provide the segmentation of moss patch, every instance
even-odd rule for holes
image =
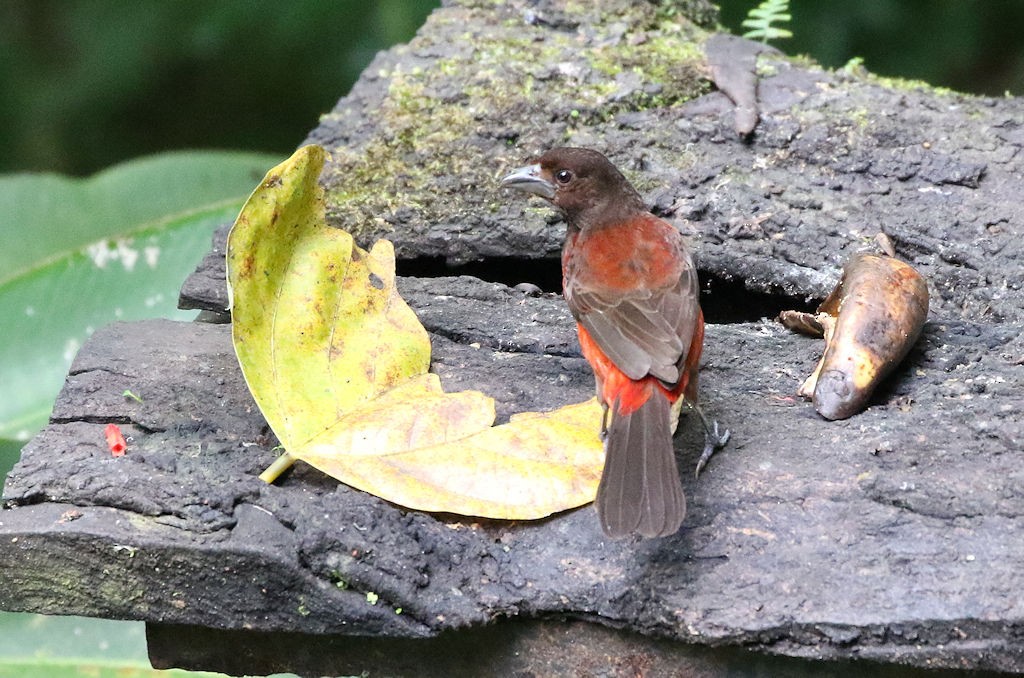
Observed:
[[[330,148],[332,160],[325,172],[329,219],[364,241],[407,228],[424,228],[436,222],[459,223],[470,229],[475,215],[499,212],[502,204],[493,189],[497,175],[514,159],[572,139],[579,130],[597,131],[623,113],[671,107],[705,93],[710,87],[703,77],[702,30],[683,16],[674,3],[629,3],[609,0],[559,4],[557,16],[527,16],[503,4],[469,3],[435,12],[417,38],[396,53],[395,64],[376,73],[387,92],[361,116],[374,124],[359,141]]]

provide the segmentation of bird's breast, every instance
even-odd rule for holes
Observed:
[[[567,281],[571,280],[589,289],[630,290],[641,288],[655,289],[675,284],[681,275],[683,259],[680,255],[681,239],[677,231],[652,215],[650,219],[644,218],[573,234],[567,240],[563,255],[563,272]]]

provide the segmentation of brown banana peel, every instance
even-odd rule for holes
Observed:
[[[814,313],[783,311],[778,319],[792,330],[825,338],[826,348],[816,368],[799,389],[798,395],[812,399],[816,410],[828,420],[844,419],[863,410],[876,387],[904,358],[918,339],[928,314],[928,293],[926,281],[913,267],[891,256],[863,252],[854,255],[846,264],[840,282]]]

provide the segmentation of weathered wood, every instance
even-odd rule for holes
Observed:
[[[699,96],[699,53],[686,45],[704,34],[651,5],[606,0],[602,3],[455,3],[436,12],[412,44],[384,53],[309,139],[329,145],[335,158],[325,175],[331,219],[368,241],[390,236],[405,262],[529,259],[552,271],[563,231],[548,211],[496,192],[494,178],[544,147],[566,142],[600,147],[622,166],[655,207],[691,234],[705,282],[708,315],[746,321],[709,326],[701,378],[703,404],[734,436],[697,482],[690,473],[700,449],[699,424],[684,419],[677,441],[690,510],[680,534],[659,541],[607,542],[588,507],[534,523],[491,522],[410,512],[345,487],[300,464],[275,487],[254,477],[273,459],[275,442],[244,386],[225,326],[151,321],[101,329],[78,355],[48,427],[28,445],[5,487],[0,522],[0,608],[143,619],[164,630],[195,625],[240,632],[373,635],[409,639],[456,634],[510,618],[570,617],[686,644],[749,648],[797,657],[870,659],[916,666],[1024,671],[1024,473],[1017,458],[1024,436],[1024,310],[1020,192],[1024,166],[1024,106],[1020,99],[979,99],[877,80],[860,72],[833,73],[762,54],[761,120],[749,143],[736,141],[730,102],[717,91]],[[577,350],[570,316],[556,295],[531,296],[475,278],[402,278],[399,288],[432,334],[435,369],[447,389],[478,388],[496,397],[501,420],[516,411],[551,408],[590,396],[592,379]],[[933,313],[918,346],[863,413],[843,422],[826,422],[793,395],[821,351],[820,343],[756,319],[771,304],[797,306],[829,292],[847,255],[881,228],[930,281]],[[182,291],[187,306],[223,311],[223,255],[214,252]],[[101,433],[110,421],[132,434],[126,458],[110,458]],[[642,58],[662,60],[613,73],[612,65]]]
[[[326,145],[335,157],[324,172],[332,222],[356,234],[364,244],[382,236],[394,240],[399,258],[436,257],[454,264],[493,257],[557,258],[564,232],[547,207],[496,190],[496,179],[549,147],[568,144],[597,147],[623,169],[659,215],[671,219],[692,236],[700,269],[715,280],[738,280],[750,291],[820,299],[834,285],[845,260],[882,230],[892,237],[898,253],[919,268],[932,285],[932,317],[994,322],[1024,320],[1024,244],[1019,194],[1024,168],[1024,99],[981,98],[929,89],[924,85],[877,78],[856,67],[833,73],[768,52],[760,55],[760,122],[747,144],[736,139],[731,101],[700,78],[706,67],[701,44],[708,35],[685,23],[676,29],[654,5],[606,0],[602,3],[510,3],[497,8],[462,1],[436,13],[412,43],[380,55],[353,89],[306,139]]]
[[[406,512],[300,467],[279,486],[264,486],[254,476],[276,454],[233,362],[227,327],[153,321],[113,326],[97,333],[77,358],[52,424],[29,445],[6,486],[0,558],[6,581],[0,607],[133,618],[220,628],[420,636],[504,618],[564,613],[688,642],[744,645],[797,656],[874,658],[928,665],[1015,668],[1022,649],[1014,638],[1024,612],[1019,596],[1024,544],[1008,537],[1020,526],[1022,472],[1000,427],[1018,419],[1022,383],[987,378],[1021,345],[1019,325],[988,328],[966,323],[928,326],[923,344],[876,406],[846,423],[827,423],[790,395],[813,362],[813,341],[767,323],[710,327],[703,378],[708,408],[733,428],[735,442],[718,456],[699,483],[684,473],[691,509],[683,530],[673,538],[637,543],[605,541],[588,507],[533,524],[484,523]],[[551,327],[524,324],[523,316],[552,309],[557,300],[522,298],[497,286],[462,279],[426,281],[444,290],[470,289],[467,298],[411,292],[409,298],[458,319],[462,307],[491,293],[491,328],[455,324],[453,333],[472,335],[480,349],[436,337],[437,368],[449,389],[463,379],[493,391],[506,412],[532,400],[555,404],[585,398],[590,388],[581,359],[494,349],[501,327],[520,326],[524,343],[550,343]],[[104,447],[103,423],[121,420],[132,437],[127,457],[114,459]],[[683,469],[692,468],[699,448],[699,428],[690,421],[678,441]],[[125,387],[142,396],[142,404],[121,396]]]
[[[760,654],[733,647],[707,647],[651,637],[572,619],[557,618],[546,620],[503,620],[486,626],[447,631],[434,638],[395,638],[213,630],[208,628],[158,624],[147,624],[147,637],[152,665],[157,668],[177,667],[219,671],[235,675],[284,670],[302,675],[361,675],[413,676],[417,678],[492,678],[496,676],[583,676],[587,678],[633,678],[640,676],[719,678],[724,675],[741,675],[748,678],[821,678],[825,676],[870,675],[874,678],[951,678],[964,674],[954,670],[918,669],[902,666],[850,661],[823,662]]]

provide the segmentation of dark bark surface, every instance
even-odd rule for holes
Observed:
[[[406,272],[482,260],[475,270],[510,283],[556,281],[562,227],[546,208],[497,192],[495,178],[543,148],[565,142],[602,148],[628,173],[657,211],[690,234],[704,281],[703,305],[710,319],[701,374],[702,404],[734,434],[697,482],[691,474],[702,444],[699,422],[685,415],[676,442],[690,511],[679,534],[661,540],[608,542],[589,506],[529,524],[412,513],[339,484],[301,463],[274,487],[255,478],[276,456],[274,439],[244,386],[225,325],[156,321],[115,325],[98,331],[77,357],[48,427],[28,445],[6,484],[0,520],[0,608],[95,615],[234,630],[420,638],[475,629],[506,618],[575,618],[687,644],[744,647],[797,657],[864,658],[915,666],[1024,671],[1024,473],[1019,457],[1024,433],[1024,310],[1020,192],[1024,185],[1024,106],[1019,99],[979,99],[816,68],[761,54],[760,122],[748,142],[736,138],[731,102],[718,91],[687,99],[669,66],[699,74],[699,53],[656,68],[601,72],[599,57],[654,58],[670,36],[698,40],[698,30],[650,6],[629,10],[608,1],[589,11],[544,2],[487,9],[463,2],[439,10],[411,44],[380,55],[363,79],[310,136],[336,156],[325,172],[330,218],[362,239],[392,238]],[[479,389],[496,398],[501,421],[516,411],[548,409],[590,397],[593,378],[579,353],[570,316],[557,295],[529,296],[502,284],[464,277],[402,277],[399,287],[432,336],[433,366],[447,390]],[[830,292],[844,260],[881,230],[930,282],[932,310],[920,342],[862,413],[842,422],[827,422],[794,395],[823,346],[759,317],[814,303]],[[181,294],[187,307],[223,311],[223,252],[219,243]],[[102,436],[111,421],[131,435],[127,457],[112,459]],[[409,128],[408,109],[452,129]],[[499,87],[517,75],[534,79],[530,94]],[[485,72],[495,83],[492,105],[478,82]],[[500,60],[475,52],[508,43]],[[378,192],[368,199],[358,182],[373,179]],[[359,159],[385,172],[357,171]]]

